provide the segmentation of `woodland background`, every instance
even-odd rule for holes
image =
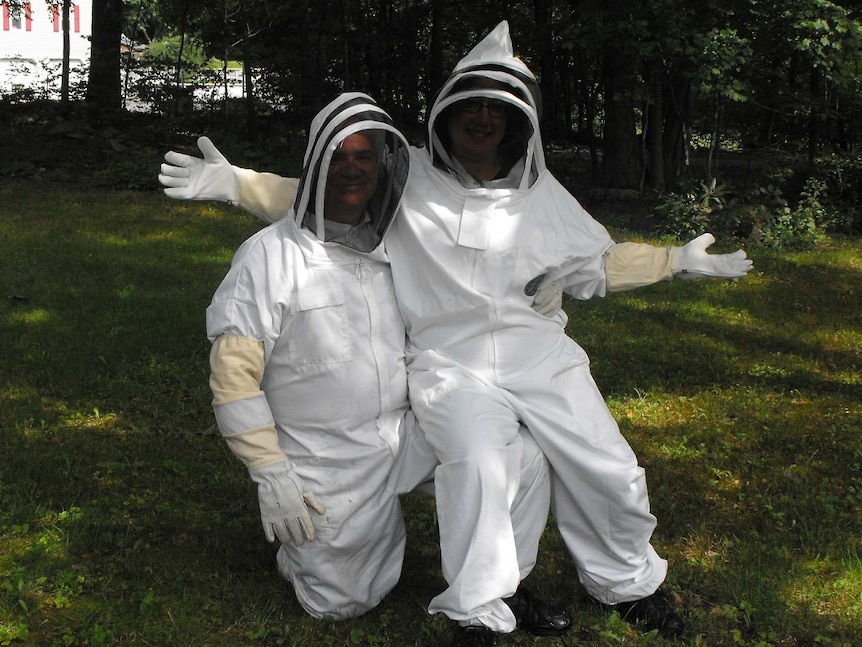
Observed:
[[[862,163],[857,153],[862,103],[862,9],[854,0],[732,0],[695,4],[682,0],[535,0],[528,2],[425,0],[335,0],[324,3],[305,0],[95,0],[90,75],[78,88],[64,83],[61,101],[45,103],[37,91],[0,98],[10,121],[54,127],[80,142],[87,136],[106,132],[103,159],[112,164],[115,188],[137,188],[128,151],[136,150],[142,163],[150,149],[193,146],[195,136],[205,132],[236,155],[231,162],[262,160],[275,166],[290,148],[290,161],[271,170],[297,174],[297,152],[304,147],[303,129],[320,106],[341,91],[362,90],[377,98],[414,142],[422,143],[424,110],[457,60],[503,18],[509,21],[516,51],[538,76],[544,93],[543,132],[553,170],[565,180],[574,159],[581,174],[572,187],[579,197],[594,193],[601,199],[637,198],[648,209],[632,223],[684,238],[708,229],[768,245],[810,245],[821,231],[856,234],[862,229]],[[245,95],[240,99],[192,101],[194,89],[227,83],[230,69],[243,68]],[[147,102],[149,115],[132,117],[125,108],[132,100]],[[34,167],[26,161],[4,173],[28,173]],[[67,9],[69,0],[46,0]]]
[[[401,583],[376,610],[354,621],[338,623],[309,619],[273,567],[273,550],[261,536],[254,485],[219,437],[212,414],[204,312],[236,249],[261,223],[222,204],[170,200],[160,192],[156,174],[166,150],[196,153],[196,138],[206,133],[235,165],[296,176],[311,115],[340,91],[361,89],[379,98],[414,143],[422,143],[424,108],[456,61],[503,18],[509,20],[516,51],[539,76],[544,92],[544,137],[549,168],[617,239],[674,245],[708,229],[717,235],[716,252],[745,247],[755,268],[743,282],[669,282],[586,302],[567,301],[568,333],[589,352],[596,382],[648,474],[652,510],[660,521],[652,542],[670,564],[667,585],[689,627],[677,644],[693,647],[856,647],[862,634],[862,246],[862,157],[860,153],[860,3],[808,0],[471,2],[431,1],[96,0],[92,64],[86,84],[64,85],[59,99],[31,90],[0,98],[0,645],[138,645],[434,647],[451,642],[451,622],[426,613],[428,600],[443,587],[433,500],[413,494],[403,499],[409,539]],[[515,631],[502,644],[522,646],[651,647],[670,643],[640,632],[594,605],[583,590],[553,522],[548,524],[529,587],[572,612],[576,627],[562,638],[537,638]],[[246,73],[246,98],[200,100],[199,91],[225,80],[241,64]],[[147,48],[120,49],[122,34]],[[148,112],[127,109],[145,101]]]

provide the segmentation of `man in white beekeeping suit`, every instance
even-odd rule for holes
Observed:
[[[210,360],[214,410],[220,431],[234,454],[243,461],[257,486],[261,518],[267,540],[280,542],[277,558],[279,571],[292,585],[302,607],[314,617],[356,617],[377,605],[399,580],[406,534],[397,495],[420,486],[427,492],[437,460],[408,409],[404,327],[395,300],[390,268],[380,243],[400,202],[409,167],[407,143],[386,114],[366,95],[349,92],[326,106],[312,122],[302,175],[294,201],[292,190],[288,216],[253,236],[242,245],[207,311],[207,334],[212,343]],[[549,504],[549,478],[544,456],[526,432],[514,437],[509,449],[517,455],[517,477],[510,492],[512,518],[519,534],[517,561],[524,578],[533,567]],[[532,598],[533,623],[542,621],[543,606]]]
[[[501,602],[518,587],[518,569],[512,558],[515,542],[502,483],[514,478],[507,445],[523,423],[552,465],[553,510],[561,533],[578,568],[580,581],[590,595],[631,622],[669,636],[681,634],[684,624],[659,590],[668,568],[649,543],[657,520],[650,513],[644,472],[610,414],[590,374],[587,353],[565,335],[566,313],[543,317],[532,304],[540,286],[556,285],[580,300],[680,277],[685,278],[741,278],[752,268],[743,251],[718,256],[705,253],[714,239],[707,234],[678,249],[634,243],[616,243],[546,169],[539,129],[540,98],[535,75],[513,54],[507,23],[503,22],[459,62],[429,111],[427,148],[411,148],[411,171],[400,213],[385,238],[399,305],[407,327],[410,403],[441,463],[435,475],[444,575],[450,587],[431,601],[430,612],[442,612],[459,623],[454,645],[494,645],[499,634],[513,630],[517,610]],[[270,220],[281,217],[274,196],[290,191],[291,181],[232,167],[212,148],[203,161],[187,158],[162,181],[187,197],[226,199]],[[227,174],[238,188],[230,195],[213,195],[210,179]],[[459,595],[468,584],[473,596]]]

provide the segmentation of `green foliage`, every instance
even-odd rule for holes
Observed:
[[[812,247],[824,239],[820,226],[826,222],[826,212],[820,201],[825,188],[824,182],[809,177],[803,188],[798,202],[795,208],[791,207],[778,189],[772,185],[755,189],[749,213],[754,225],[749,238],[755,243],[762,246],[780,249],[804,249]]]
[[[708,182],[687,182],[681,191],[664,194],[654,209],[659,233],[673,236],[684,241],[709,231],[719,236],[745,239],[750,245],[778,249],[805,249],[813,247],[824,240],[824,232],[830,221],[824,202],[826,198],[826,182],[810,176],[805,182],[795,205],[791,205],[780,188],[772,184],[757,186],[741,196],[726,184],[720,184],[714,178]]]
[[[709,94],[713,93],[731,101],[746,101],[751,92],[750,81],[742,71],[751,59],[753,51],[748,39],[740,35],[735,28],[717,27],[698,37],[702,40],[699,44],[703,61],[700,75],[702,92]]]
[[[829,231],[848,234],[862,234],[862,154],[854,155],[832,155],[818,159],[814,177],[823,184],[823,191],[828,197],[829,210],[824,216],[824,223]]]
[[[182,47],[182,64],[186,71],[194,71],[205,66],[207,59],[202,45],[196,41],[187,37],[183,42],[179,36],[170,36],[163,39],[150,43],[140,59],[143,64],[153,67],[175,68],[179,60],[181,45]]]
[[[727,185],[718,183],[716,177],[708,181],[698,181],[690,180],[684,183],[681,189],[675,192],[669,192],[662,196],[655,209],[658,230],[661,234],[674,236],[682,240],[688,240],[707,232],[718,233],[733,233],[739,224],[728,215],[733,213],[731,209],[735,204],[731,197]]]

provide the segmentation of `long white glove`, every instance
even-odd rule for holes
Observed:
[[[562,307],[563,289],[557,282],[553,282],[539,289],[535,296],[531,307],[540,314],[546,317],[553,317]]]
[[[674,276],[684,279],[711,278],[742,278],[752,269],[753,262],[747,258],[744,250],[740,249],[730,254],[707,254],[706,249],[716,241],[711,233],[706,233],[694,239],[682,247],[672,249],[672,259],[671,266]]]
[[[232,203],[238,202],[238,182],[235,169],[215,146],[208,137],[203,136],[197,140],[198,147],[203,155],[203,159],[172,151],[165,154],[165,161],[160,168],[159,181],[165,188],[164,193],[170,198],[189,200],[214,200]]]
[[[311,493],[306,491],[303,481],[290,467],[289,460],[248,471],[252,479],[258,486],[258,495],[262,524],[267,539],[271,544],[277,538],[283,545],[292,540],[298,547],[306,541],[313,541],[315,537],[315,529],[308,510],[309,507],[318,514],[324,514],[325,508]]]

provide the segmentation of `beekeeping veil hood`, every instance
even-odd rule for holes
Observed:
[[[527,188],[545,168],[539,125],[541,113],[541,96],[536,78],[526,65],[514,55],[507,21],[502,21],[458,63],[438,94],[428,118],[428,151],[437,167],[452,169],[453,165],[450,155],[447,125],[448,112],[455,103],[466,99],[483,98],[500,100],[510,105],[506,134],[500,146],[500,153],[509,169],[519,161],[525,162],[519,188]]]
[[[378,162],[378,187],[366,208],[366,221],[352,228],[347,235],[340,238],[339,243],[363,253],[370,253],[377,248],[394,217],[401,199],[409,169],[408,145],[402,134],[395,128],[389,115],[375,103],[371,97],[361,93],[344,93],[319,112],[312,121],[300,180],[292,214],[297,225],[311,231],[321,240],[327,240],[324,204],[327,177],[333,154],[347,137],[361,131],[372,143]]]

